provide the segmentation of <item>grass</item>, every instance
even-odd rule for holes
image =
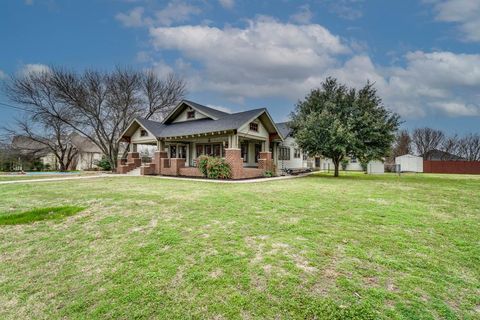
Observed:
[[[11,225],[24,224],[31,223],[36,221],[51,220],[58,220],[75,214],[85,209],[84,207],[74,206],[64,206],[60,207],[39,208],[19,213],[12,213],[0,215],[0,225]]]
[[[29,224],[0,226],[0,319],[34,318],[161,318],[165,319],[208,318],[212,319],[297,318],[339,319],[344,318],[421,319],[480,319],[480,176],[427,175],[377,176],[351,174],[336,179],[326,175],[254,184],[220,184],[139,177],[117,177],[87,180],[0,185],[0,216],[42,207],[77,206],[89,208],[59,221],[41,221]]]

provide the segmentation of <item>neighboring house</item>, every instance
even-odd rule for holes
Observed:
[[[399,165],[399,170],[402,172],[417,172],[422,173],[423,171],[423,157],[421,157],[409,154],[405,155],[399,156],[395,158],[395,163],[398,167]]]
[[[426,160],[435,161],[454,161],[465,160],[465,159],[461,157],[448,152],[443,151],[436,149],[432,149],[421,156]]]
[[[287,121],[282,123],[277,123],[276,125],[278,129],[281,133],[284,138],[284,140],[276,145],[277,151],[274,160],[277,165],[277,170],[284,171],[290,169],[312,169],[316,168],[315,163],[315,158],[308,157],[306,153],[305,153],[299,148],[291,134],[291,130],[288,126]]]
[[[86,138],[74,132],[70,138],[72,143],[78,151],[77,155],[70,166],[69,170],[85,170],[97,168],[96,164],[102,157],[102,152],[96,145]],[[58,170],[59,168],[58,160],[54,154],[43,144],[24,136],[15,136],[12,141],[12,147],[25,155],[30,155],[36,158],[46,167],[52,170]]]
[[[183,99],[162,122],[136,118],[121,135],[120,140],[130,144],[130,151],[127,159],[120,159],[118,167],[118,173],[125,173],[136,170],[143,174],[155,174],[181,176],[202,176],[197,167],[197,158],[202,155],[224,157],[232,169],[232,178],[237,179],[263,176],[266,172],[275,170],[274,159],[278,157],[277,152],[278,143],[283,142],[284,138],[266,109],[264,108],[235,113],[228,113]],[[139,145],[154,145],[157,149],[151,163],[142,164],[139,152]]]
[[[78,152],[74,165],[72,165],[72,170],[85,170],[94,169],[98,168],[97,164],[102,158],[103,154],[99,147],[87,138],[80,135],[74,133],[71,138],[72,144],[77,148]]]

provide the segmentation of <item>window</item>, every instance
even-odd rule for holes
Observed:
[[[307,155],[305,152],[303,155],[303,160],[305,160],[303,161],[308,160]]]
[[[177,157],[176,153],[176,149],[177,150],[175,145],[171,145],[173,146],[170,146],[170,158],[175,158]]]
[[[257,144],[255,146],[255,162],[258,163],[259,155],[261,151],[261,145]]]
[[[294,158],[300,158],[300,149],[296,148],[294,150]]]
[[[280,147],[279,150],[279,160],[290,160],[290,148],[288,147]]]
[[[144,137],[148,136],[148,132],[147,131],[142,129],[140,132],[140,136],[143,137]]]
[[[350,158],[350,162],[353,163],[357,163],[357,158],[355,156],[351,156]]]
[[[220,157],[221,155],[221,145],[219,144],[214,144],[213,147],[213,155],[216,157]]]
[[[187,119],[195,119],[195,112],[193,109],[192,111],[188,111],[187,114]]]
[[[196,157],[198,157],[204,154],[203,149],[203,145],[198,145],[197,143],[196,148]]]
[[[248,162],[248,143],[242,143],[241,146],[241,157],[243,158],[243,162]]]
[[[258,132],[258,124],[259,123],[251,122],[249,126],[250,130],[253,131]]]
[[[211,156],[213,155],[212,152],[212,145],[205,145],[205,153],[207,156]]]

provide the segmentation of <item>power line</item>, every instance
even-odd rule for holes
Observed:
[[[21,107],[15,106],[1,102],[0,103],[0,107],[4,107],[4,108],[6,107],[10,108],[24,111],[28,112],[32,112],[31,110],[25,109]]]

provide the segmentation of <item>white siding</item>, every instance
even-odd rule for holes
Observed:
[[[254,119],[256,120],[251,121],[258,124],[258,132],[250,130],[250,123],[247,123],[238,129],[238,132],[241,133],[248,135],[250,137],[257,137],[262,139],[263,140],[267,139],[269,136],[269,134],[267,130],[259,119]]]
[[[383,174],[385,169],[384,167],[385,167],[384,163],[381,161],[370,161],[367,166],[367,173],[370,174]]]
[[[421,157],[416,156],[407,154],[407,155],[400,156],[395,158],[395,164],[400,165],[400,170],[403,172],[423,172],[423,158]]]
[[[139,127],[132,136],[131,138],[131,142],[134,143],[151,143],[156,141],[156,138],[149,133],[147,132],[148,135],[142,137],[141,135],[141,131],[146,129],[142,128],[144,127]]]
[[[206,115],[196,110],[186,108],[171,122],[175,123],[176,122],[180,122],[196,120],[201,119],[208,118]],[[188,119],[187,116],[188,111],[195,111],[195,118],[193,119]]]
[[[287,137],[283,142],[279,144],[276,155],[278,163],[278,170],[287,169],[294,169],[307,168],[308,161],[303,160],[303,153],[300,149],[300,158],[294,158],[294,153],[295,149],[299,149],[299,148],[292,137]],[[280,147],[285,147],[289,148],[290,152],[290,160],[280,160]]]

